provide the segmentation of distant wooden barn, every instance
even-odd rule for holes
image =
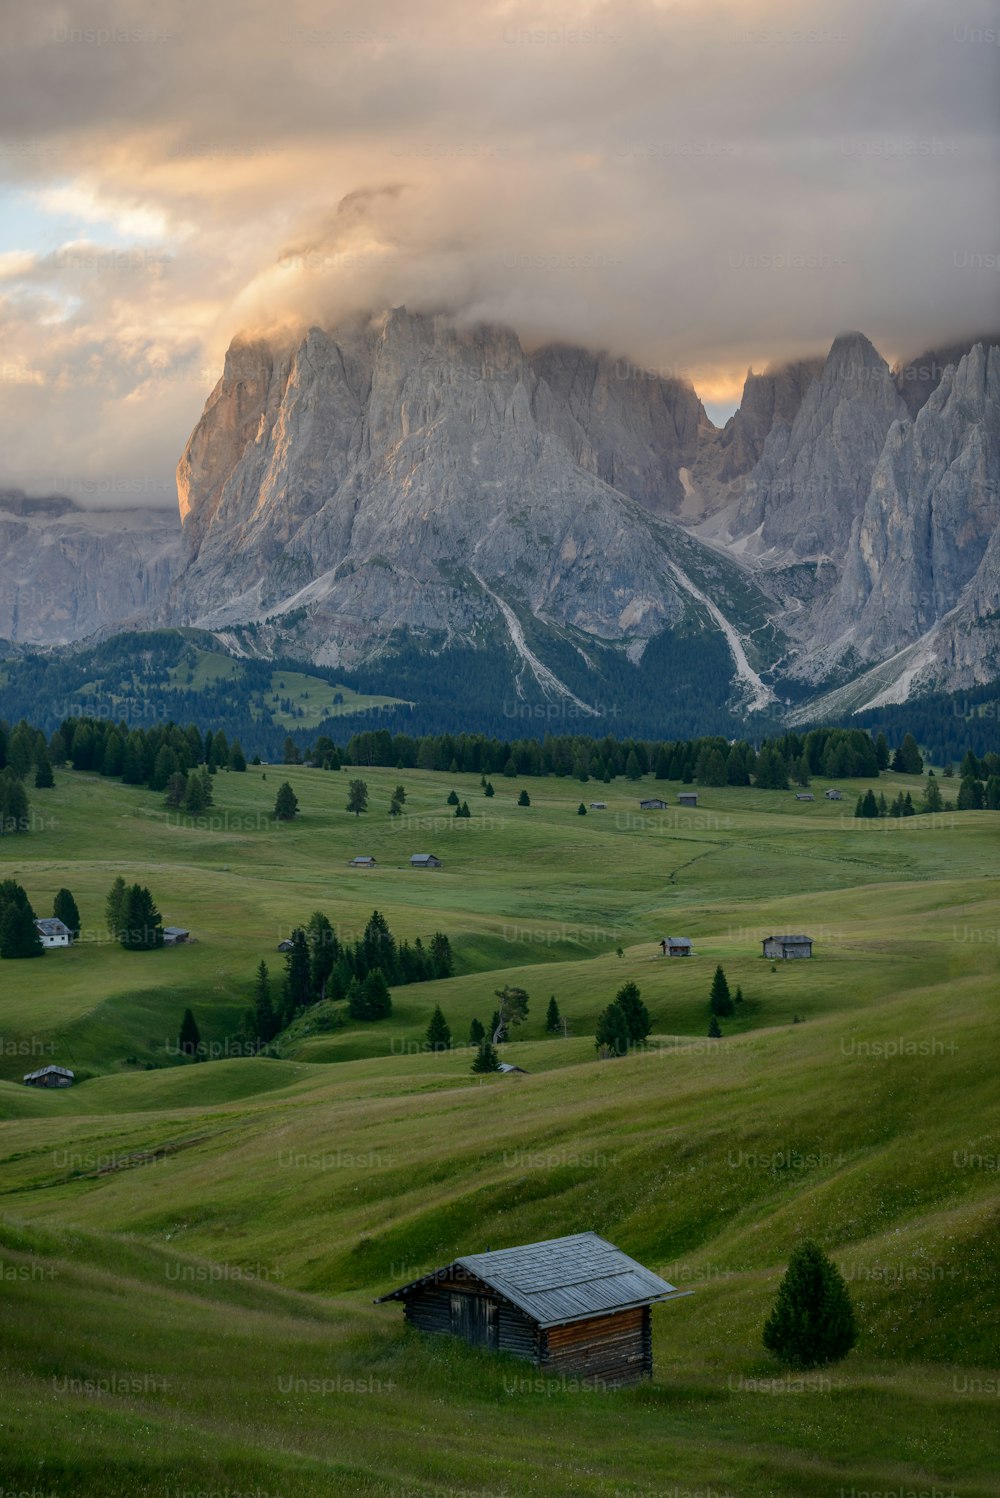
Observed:
[[[410,857],[410,864],[412,868],[427,869],[436,869],[442,867],[442,860],[432,854],[415,854]]]
[[[815,800],[814,794],[810,792],[798,792],[795,797],[796,801],[811,802]]]
[[[828,788],[824,794],[826,798],[832,801],[841,801],[843,798],[843,794],[841,790],[837,788]]]
[[[763,939],[763,956],[767,958],[795,959],[812,957],[813,940],[805,935],[778,935]]]
[[[589,804],[591,809],[607,809],[607,803],[603,801],[593,801]]]
[[[181,928],[173,926],[163,927],[163,942],[164,946],[173,946],[186,943],[190,938],[190,931],[185,928]]]
[[[660,798],[648,798],[640,800],[640,808],[643,810],[649,810],[666,809],[667,805],[666,801]]]
[[[520,1356],[546,1371],[616,1385],[637,1381],[652,1374],[651,1305],[684,1294],[596,1234],[587,1232],[538,1243],[460,1257],[448,1265],[379,1298],[378,1303],[401,1299],[407,1322],[423,1332],[458,1336],[471,1344]]]
[[[660,946],[665,957],[687,957],[691,955],[693,949],[691,940],[686,938],[668,937],[661,939]]]
[[[57,1065],[49,1065],[24,1075],[23,1083],[30,1086],[46,1088],[65,1087],[72,1085],[76,1079],[73,1071]]]
[[[348,863],[348,867],[360,869],[374,869],[376,866],[376,859],[370,855],[359,855],[351,859]]]
[[[680,792],[677,796],[678,805],[692,807],[696,807],[698,803],[698,794],[694,792]]]

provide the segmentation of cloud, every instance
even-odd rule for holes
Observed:
[[[278,10],[264,0],[171,0],[140,22],[127,0],[40,1],[13,14],[0,91],[3,177],[68,230],[55,249],[28,237],[0,255],[0,326],[10,378],[0,381],[4,479],[37,489],[62,476],[78,497],[169,504],[173,467],[235,332],[320,322],[400,303],[511,323],[526,341],[577,340],[689,378],[706,398],[730,403],[748,366],[822,351],[841,328],[862,327],[890,357],[996,324],[1000,231],[997,180],[1000,10],[994,0],[830,0],[824,7],[779,0],[636,0],[635,5],[387,0],[290,0]]]

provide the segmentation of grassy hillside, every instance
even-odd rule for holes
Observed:
[[[152,794],[69,773],[33,799],[44,825],[0,850],[42,913],[61,883],[75,891],[88,937],[73,951],[0,966],[0,1138],[1,1462],[6,1489],[91,1496],[177,1491],[397,1495],[835,1495],[876,1491],[997,1494],[996,1461],[1000,1107],[997,1100],[997,813],[855,824],[851,804],[736,788],[702,791],[698,810],[640,814],[638,798],[677,786],[526,781],[533,805],[517,808],[518,782],[499,779],[491,801],[472,777],[367,770],[372,811],[357,820],[344,811],[348,774],[267,767],[216,777],[216,807],[204,827],[169,818]],[[398,1307],[372,1305],[373,1297],[464,1252],[594,1228],[693,1295],[654,1311],[654,1381],[622,1392],[583,1390],[517,1362],[404,1332]],[[392,1020],[311,1033],[301,1023],[280,1056],[179,1064],[173,1039],[185,1004],[220,1051],[235,1027],[261,956],[281,970],[276,941],[318,907],[352,937],[377,905],[399,937],[448,932],[458,961],[455,978],[395,990]],[[858,1348],[834,1368],[791,1378],[762,1350],[759,1333],[790,1250],[806,1235],[821,1241],[848,1277],[862,1330]],[[530,1018],[505,1051],[528,1075],[473,1079],[468,1048],[434,1056],[418,1049],[436,1001],[461,1041],[505,981],[530,991]],[[102,897],[117,871],[150,883],[166,919],[196,933],[191,947],[132,955],[99,938]],[[617,1061],[595,1059],[595,1018],[627,976],[637,980],[655,1023],[649,1050]],[[707,990],[717,961],[747,997],[721,1042],[707,1040]],[[817,940],[814,961],[773,965],[758,955],[764,934],[803,929]],[[19,1074],[50,1059],[74,1066],[89,1079],[58,1095],[20,1087]],[[280,828],[268,818],[281,779],[293,781],[303,817]],[[667,931],[694,939],[693,959],[664,962],[655,943]],[[570,1035],[546,1037],[543,1011],[554,993]],[[438,852],[442,871],[410,871],[413,851]],[[407,817],[389,821],[388,796],[404,780]],[[475,814],[462,822],[445,805],[452,784]],[[379,860],[372,874],[345,867],[361,851]],[[576,816],[580,798],[607,800],[608,810]]]

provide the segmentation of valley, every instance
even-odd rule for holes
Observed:
[[[748,1498],[888,1490],[995,1494],[995,1246],[1000,1117],[994,1088],[1000,896],[995,875],[998,812],[954,812],[867,824],[853,819],[853,795],[808,803],[754,787],[701,788],[696,809],[676,806],[677,784],[501,778],[488,801],[475,775],[365,767],[371,810],[359,819],[343,810],[350,772],[267,765],[215,776],[215,805],[202,823],[163,810],[161,796],[85,773],[58,770],[38,830],[0,844],[4,875],[20,879],[40,912],[63,883],[79,901],[84,939],[68,951],[0,965],[4,1478],[15,1489],[93,1495],[202,1491],[398,1495],[646,1495],[699,1490]],[[654,1311],[654,1380],[622,1391],[578,1388],[516,1361],[404,1330],[398,1310],[371,1300],[455,1255],[592,1228],[694,1295]],[[456,976],[395,989],[388,1021],[310,1024],[308,1011],[266,1057],[231,1052],[261,958],[280,985],[278,942],[320,908],[345,938],[357,937],[375,907],[399,938],[448,932]],[[783,1371],[762,1349],[759,1332],[789,1251],[804,1234],[821,1241],[846,1274],[862,1333],[845,1361],[804,1376]],[[101,929],[104,894],[118,871],[150,884],[166,922],[191,928],[190,944],[147,954],[120,950]],[[529,990],[529,1017],[500,1051],[525,1074],[473,1078],[467,1033],[508,982]],[[597,1059],[596,1016],[626,978],[637,982],[653,1022],[648,1046],[622,1058]],[[719,962],[745,999],[719,1040],[707,1040],[709,983]],[[811,933],[814,959],[773,964],[759,956],[761,938],[778,929]],[[81,1080],[58,1093],[24,1088],[19,1074],[49,1061],[73,1067]],[[177,1054],[176,1027],[191,1006],[209,1061],[196,1065]],[[422,1049],[432,1007],[440,1003],[457,1045],[440,1055]],[[285,826],[269,819],[276,787],[287,778],[300,800],[300,817]],[[666,930],[692,938],[694,957],[663,960],[657,944]],[[879,787],[921,795],[924,778],[885,773]],[[568,1034],[545,1034],[548,996],[555,994]],[[413,871],[410,853],[437,852],[441,870]],[[385,816],[398,781],[408,789],[403,817]],[[446,803],[450,789],[474,809],[465,822]],[[377,858],[372,872],[347,869],[361,851]],[[666,811],[640,811],[650,794],[668,800]]]

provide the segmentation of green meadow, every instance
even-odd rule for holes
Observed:
[[[495,778],[491,800],[473,776],[376,769],[334,772],[271,765],[215,777],[215,806],[200,823],[167,811],[154,793],[67,771],[32,797],[33,831],[0,842],[0,876],[20,879],[41,915],[64,884],[79,903],[84,935],[74,949],[0,967],[0,1492],[105,1498],[207,1494],[604,1498],[846,1498],[999,1494],[1000,1347],[999,813],[975,812],[856,823],[854,781],[841,802],[796,802],[793,792],[701,788],[696,810],[676,807],[677,784]],[[591,1228],[693,1295],[654,1310],[654,1379],[620,1391],[579,1388],[514,1360],[404,1330],[400,1308],[373,1298],[459,1255]],[[299,1020],[271,1058],[230,1054],[260,960],[281,980],[280,940],[318,909],[353,940],[378,907],[398,938],[447,933],[457,961],[452,979],[395,989],[389,1021],[331,1025],[328,1008]],[[849,1280],[861,1334],[842,1364],[791,1376],[763,1350],[760,1332],[791,1249],[807,1236],[820,1242]],[[104,895],[117,874],[149,885],[166,922],[191,929],[191,944],[148,954],[121,951],[103,930]],[[490,1020],[496,989],[511,982],[529,990],[530,1015],[501,1051],[524,1075],[472,1077],[469,1022]],[[654,1023],[649,1046],[623,1059],[599,1060],[592,1040],[598,1015],[627,978],[637,981]],[[720,1040],[708,1040],[708,988],[717,962],[745,999]],[[815,938],[813,960],[773,964],[760,956],[762,937],[786,930]],[[21,1074],[52,1061],[75,1069],[77,1086],[48,1094],[21,1085]],[[193,1009],[212,1061],[183,1062],[175,1044],[184,1007]],[[441,1004],[458,1046],[440,1056],[421,1049],[433,1005]],[[285,778],[301,802],[296,822],[277,825],[270,813]],[[666,934],[691,937],[695,956],[664,961],[657,942]],[[367,779],[369,813],[345,812],[348,779]],[[554,994],[568,1033],[545,1034],[545,1007]],[[919,778],[884,774],[885,791],[923,793]],[[412,871],[414,852],[437,853],[441,870]],[[387,816],[392,788],[406,786],[405,815]],[[456,820],[445,798],[454,788],[473,816]],[[669,810],[641,812],[639,798],[663,795]],[[370,873],[347,867],[358,853],[377,858]]]

